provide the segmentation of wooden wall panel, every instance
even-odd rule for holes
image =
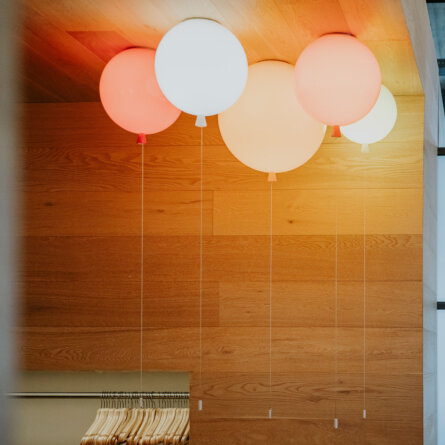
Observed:
[[[366,205],[366,234],[422,234],[422,215],[416,215],[416,210],[422,202],[422,189],[418,189],[374,189],[363,191],[358,189],[352,190],[279,190],[273,192],[273,229],[275,235],[314,235],[325,234],[334,235],[337,229],[339,234],[349,234],[364,233],[364,209]],[[270,218],[270,208],[265,206],[270,192],[232,192],[216,191],[214,195],[214,218],[213,227],[215,235],[265,235],[269,234]],[[335,225],[338,217],[338,226]]]
[[[58,281],[78,280],[83,281],[97,281],[108,280],[107,273],[115,281],[138,281],[140,238],[135,236],[96,237],[26,237],[24,275],[27,280],[46,281],[49,275]],[[267,281],[269,276],[269,240],[264,236],[219,236],[204,239],[204,281]],[[275,268],[274,281],[308,281],[333,280],[335,275],[335,236],[278,236],[273,239]],[[422,235],[373,235],[367,237],[367,281],[397,281],[422,280],[422,274],[418,269],[421,264]],[[196,268],[199,263],[199,236],[166,236],[162,237],[145,237],[146,248],[143,259],[150,273],[146,278],[155,281],[195,281],[200,273]],[[363,280],[363,264],[356,259],[363,256],[363,235],[346,235],[339,237],[338,245],[339,265],[339,280]]]
[[[32,193],[26,193],[27,223],[25,227],[25,233],[30,236],[127,236],[140,234],[140,197],[137,193],[101,192],[83,192],[66,191],[52,193],[48,192]],[[200,193],[196,191],[184,192],[179,195],[173,191],[148,191],[144,195],[144,233],[148,235],[161,236],[184,235],[194,235],[199,234],[199,221]],[[204,201],[205,235],[212,234],[212,192],[205,192]]]
[[[32,369],[58,369],[60,359],[60,369],[100,369],[101,361],[106,357],[105,370],[117,370],[138,369],[138,322],[131,328],[60,327],[44,327],[24,328],[24,365]],[[203,371],[211,373],[269,372],[269,329],[260,327],[203,327]],[[280,328],[273,328],[272,343],[273,371],[277,373],[334,373],[335,363],[335,331],[334,327],[320,328]],[[398,328],[369,328],[367,334],[367,369],[371,374],[422,374],[421,330]],[[179,328],[167,327],[148,329],[145,338],[145,358],[149,369],[197,370],[196,354],[188,361],[183,358],[188,349],[196,351],[198,328]],[[359,373],[363,371],[362,330],[358,328],[338,328],[338,370],[343,373]],[[113,355],[113,349],[118,345],[123,352]],[[174,340],[179,334],[183,337]]]
[[[333,429],[331,420],[273,419],[227,419],[223,418],[204,421],[196,421],[194,430],[191,437],[194,443],[222,445],[229,443],[236,445],[254,445],[260,443],[285,443],[295,445],[339,445],[347,443],[362,444],[406,445],[416,445],[422,442],[422,429],[420,424],[407,421],[400,421],[396,422],[388,421],[346,421],[342,423],[337,431]]]
[[[334,306],[335,282],[331,281],[283,281],[273,283],[273,325],[295,327],[303,326],[324,327],[334,325]],[[422,303],[417,296],[421,293],[421,283],[417,281],[368,281],[366,285],[367,307],[367,327],[397,327],[422,328]],[[224,326],[269,326],[269,282],[220,282],[219,287],[219,325]],[[339,281],[338,286],[339,309],[338,322],[340,326],[351,327],[361,327],[363,323],[363,281]]]
[[[138,321],[134,326],[129,328],[61,327],[33,327],[21,329],[22,339],[21,366],[28,370],[130,370],[139,369],[140,330]],[[144,370],[168,370],[197,371],[198,347],[199,343],[198,328],[171,328],[144,329]]]
[[[203,404],[205,409],[199,413],[194,405],[192,409],[194,414],[206,419],[263,417],[270,405],[276,417],[293,417],[299,419],[322,419],[331,420],[336,408],[340,417],[356,421],[361,420],[361,409],[363,405],[363,375],[356,373],[341,373],[336,381],[331,373],[275,373],[272,381],[274,390],[269,391],[269,377],[267,373],[203,373]],[[421,419],[422,396],[421,392],[422,382],[422,375],[399,375],[399,383],[395,384],[396,375],[367,374],[367,399],[370,410],[369,420],[404,421],[410,419],[414,421]]]
[[[107,138],[94,151],[86,150],[79,152],[79,147],[71,147],[69,141],[55,150],[52,144],[44,144],[32,141],[32,146],[26,146],[26,181],[24,185],[31,192],[82,191],[124,191],[135,192],[139,191],[140,149],[134,143],[134,138],[125,132]],[[357,145],[342,139],[342,143],[332,143],[328,135],[324,144],[314,156],[313,162],[304,165],[295,171],[281,174],[280,179],[274,186],[275,190],[324,189],[340,188],[344,189],[371,188],[417,188],[422,179],[422,173],[418,166],[423,160],[418,151],[416,141],[382,142],[373,146],[371,152],[364,158]],[[185,146],[169,146],[153,145],[150,139],[145,152],[146,167],[144,180],[148,190],[199,190],[199,145]],[[264,174],[243,167],[223,145],[207,145],[208,133],[205,134],[204,170],[213,174],[205,177],[205,190],[228,191],[249,191],[268,190],[268,185],[264,180]],[[101,112],[100,106],[92,104],[87,108],[81,103],[83,112],[92,119]],[[193,119],[181,115],[178,124],[183,121],[193,127]],[[216,120],[210,116],[209,120],[212,124]],[[120,141],[120,147],[115,142],[111,138]],[[71,104],[74,108],[80,104]],[[92,168],[96,174],[91,175]],[[212,126],[205,131],[211,131]]]
[[[23,283],[26,299],[22,308],[23,324],[30,327],[53,327],[62,326],[85,327],[133,327],[140,314],[140,284],[135,281],[80,281],[77,286],[72,286],[70,281],[46,281],[44,287],[40,281],[29,281]],[[194,281],[144,281],[144,324],[149,327],[199,327],[199,281]],[[203,326],[219,325],[218,283],[206,282],[203,285]]]
[[[399,118],[394,133],[364,156],[357,145],[327,136],[318,153],[300,169],[279,175],[274,187],[274,206],[272,334],[272,387],[269,386],[269,186],[265,175],[241,165],[224,146],[214,117],[204,132],[204,171],[205,175],[202,340],[202,382],[199,378],[199,133],[190,117],[183,115],[169,130],[149,138],[145,156],[144,369],[191,371],[193,443],[292,443],[417,443],[422,431],[422,158],[423,97],[398,96]],[[116,128],[96,102],[71,104],[30,104],[25,106],[24,165],[23,185],[25,208],[23,274],[22,367],[34,370],[138,369],[139,363],[139,283],[140,253],[139,222],[140,150],[133,136]],[[365,196],[368,233],[366,240],[367,323],[366,342],[368,421],[361,421],[363,393],[363,229]],[[334,214],[338,213],[338,376],[335,380],[335,332],[334,324],[336,231]],[[337,432],[332,426],[335,406],[341,421]],[[196,410],[198,398],[204,400],[204,411]],[[266,419],[271,406],[276,419]]]

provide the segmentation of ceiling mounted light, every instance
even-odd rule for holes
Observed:
[[[132,48],[119,53],[108,62],[102,73],[99,86],[101,102],[108,116],[118,125],[128,131],[139,135],[138,142],[145,142],[145,135],[160,132],[174,123],[180,114],[180,110],[171,104],[163,94],[157,82],[154,69],[155,51],[147,48]]]
[[[245,86],[247,78],[247,59],[243,48],[237,38],[226,28],[213,20],[203,19],[190,19],[176,25],[165,34],[157,48],[155,64],[156,74],[160,87],[167,98],[177,107],[186,113],[198,116],[197,126],[205,126],[205,116],[215,115],[229,108],[240,96]]]
[[[326,124],[334,127],[333,136],[340,136],[339,126],[347,125],[356,122],[367,114],[377,101],[381,84],[381,74],[379,65],[373,53],[355,37],[344,34],[329,34],[319,38],[307,46],[298,58],[295,68],[295,79],[298,99],[305,110],[314,118]]]
[[[279,61],[263,61],[250,66],[246,88],[238,101],[230,108],[218,116],[219,127],[224,141],[228,148],[236,158],[249,167],[263,172],[278,173],[295,169],[309,160],[319,148],[325,133],[325,126],[308,115],[298,102],[295,92],[293,73],[293,66],[287,63]]]
[[[394,126],[397,119],[397,107],[395,99],[389,89],[382,85],[378,100],[372,109],[365,117],[354,123],[346,126],[341,127],[342,134],[351,141],[362,144],[362,152],[369,152],[368,144],[376,143],[386,137],[390,132]]]

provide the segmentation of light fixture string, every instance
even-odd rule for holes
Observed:
[[[203,267],[203,126],[200,129],[200,229],[199,252],[199,332],[200,344],[199,348],[200,350],[199,367],[200,391],[202,395],[202,289]]]
[[[334,363],[335,369],[335,389],[336,387],[334,402],[334,411],[335,425],[337,428],[337,401],[338,393],[337,395],[338,373],[338,198],[336,198],[336,213],[335,240],[335,298],[334,309],[335,335],[334,333],[335,351]]]
[[[142,142],[141,147],[141,226],[140,249],[140,391],[142,394],[143,384],[143,317],[144,303],[143,299],[144,289],[144,145]],[[142,404],[142,398],[141,401]]]
[[[273,282],[272,278],[273,274],[273,181],[270,181],[270,243],[269,248],[270,252],[269,259],[269,393],[270,401],[269,414],[269,418],[273,417],[272,416],[272,406],[271,408],[272,400],[272,335],[272,308],[273,286]]]
[[[366,330],[367,326],[366,313],[367,296],[366,275],[366,211],[366,173],[367,171],[365,166],[364,177],[363,200],[363,418],[366,419]]]

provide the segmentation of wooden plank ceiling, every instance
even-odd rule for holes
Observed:
[[[177,23],[191,17],[205,17],[217,20],[235,33],[245,48],[250,64],[267,59],[278,59],[294,63],[302,49],[315,38],[329,32],[347,32],[355,35],[369,46],[378,58],[382,69],[384,83],[396,95],[412,95],[423,94],[401,6],[398,0],[171,0],[23,0],[23,27],[20,40],[23,48],[23,101],[28,102],[74,102],[99,101],[98,84],[101,72],[107,60],[123,49],[133,46],[156,47],[165,32]]]

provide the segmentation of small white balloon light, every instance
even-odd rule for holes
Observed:
[[[206,126],[205,116],[215,115],[225,110],[235,103],[242,93],[246,84],[248,68],[246,55],[242,46],[236,37],[226,28],[213,20],[205,19],[188,19],[175,26],[164,35],[156,51],[155,68],[158,83],[163,93],[171,103],[184,112],[197,116],[196,126]]]
[[[298,102],[295,89],[293,66],[285,62],[277,61],[263,61],[250,66],[246,88],[238,101],[230,108],[218,116],[219,126],[223,140],[234,156],[244,164],[256,170],[269,173],[269,180],[274,180],[275,174],[292,170],[307,162],[315,153],[321,144],[325,133],[325,125],[317,121],[306,113]]]
[[[369,150],[368,144],[376,143],[386,137],[394,127],[397,117],[397,107],[396,102],[392,94],[386,86],[382,85],[378,99],[376,103],[369,113],[365,117],[354,123],[346,126],[341,127],[342,134],[350,140],[357,143],[362,144],[362,152],[368,154]]]

